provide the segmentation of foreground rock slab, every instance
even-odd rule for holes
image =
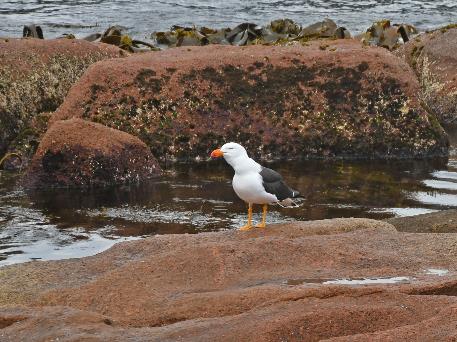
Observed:
[[[25,185],[30,188],[74,187],[102,186],[119,183],[138,182],[156,176],[160,173],[160,167],[147,146],[137,138],[126,133],[99,124],[77,119],[55,122],[43,137],[41,142],[24,179]]]
[[[418,75],[423,91],[423,101],[442,123],[447,124],[457,122],[457,23],[428,33],[424,33],[409,42],[397,53],[405,59],[414,69]]]
[[[0,338],[10,341],[26,338],[31,341],[55,339],[66,341],[88,338],[95,341],[113,340],[158,341],[242,341],[313,341],[336,338],[347,340],[353,337],[360,341],[381,340],[440,340],[457,336],[457,327],[452,317],[457,309],[457,242],[455,234],[422,234],[400,233],[388,223],[363,219],[337,219],[274,225],[248,232],[230,231],[192,235],[169,235],[122,243],[94,257],[47,262],[36,262],[0,268]],[[405,277],[399,283],[366,285],[345,285],[331,280],[375,278]],[[445,268],[448,273],[442,277],[428,272],[430,268]]]
[[[422,108],[418,96],[420,88],[415,76],[407,64],[384,49],[375,47],[364,47],[357,41],[346,39],[337,41],[312,42],[307,46],[252,46],[242,47],[224,46],[186,47],[132,56],[122,60],[103,61],[92,66],[72,89],[65,101],[54,115],[53,120],[79,117],[105,124],[137,136],[149,145],[158,159],[206,159],[211,149],[227,141],[236,141],[244,145],[253,155],[267,159],[296,159],[312,157],[404,157],[447,154],[447,139],[439,123]]]
[[[10,144],[12,149],[25,153],[35,149],[40,135],[46,128],[47,115],[40,115],[54,110],[62,103],[63,99],[73,83],[77,80],[90,64],[104,59],[123,56],[124,52],[118,48],[109,45],[78,40],[62,39],[45,40],[37,39],[0,39],[0,156],[2,156]]]

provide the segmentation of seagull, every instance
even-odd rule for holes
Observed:
[[[262,204],[263,208],[262,221],[254,227],[259,228],[265,228],[268,204],[278,204],[282,207],[299,207],[293,200],[301,194],[297,191],[288,187],[279,173],[271,169],[264,167],[249,157],[244,147],[237,143],[230,142],[225,144],[221,148],[213,150],[210,157],[217,158],[223,157],[228,164],[231,165],[235,172],[232,182],[233,189],[240,199],[248,203],[248,223],[239,229],[244,231],[252,229],[252,208],[253,204]]]

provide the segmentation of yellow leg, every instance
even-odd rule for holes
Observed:
[[[266,204],[264,204],[263,207],[262,222],[256,225],[256,228],[265,228],[266,226],[266,218],[268,205]]]
[[[248,221],[246,225],[240,228],[241,231],[244,231],[249,230],[253,228],[252,223],[252,205],[250,202],[248,205]]]

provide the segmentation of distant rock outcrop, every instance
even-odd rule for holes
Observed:
[[[72,89],[52,120],[80,117],[116,128],[137,136],[150,146],[157,159],[189,160],[207,157],[211,149],[227,141],[237,141],[258,157],[266,159],[290,159],[346,157],[351,158],[384,158],[446,155],[448,145],[446,136],[437,120],[422,107],[418,95],[420,87],[414,74],[406,63],[385,49],[365,46],[351,38],[332,41],[314,41],[305,46],[253,46],[241,47],[212,45],[200,47],[184,47],[130,56],[126,59],[103,61],[93,65]]]
[[[160,168],[146,145],[137,138],[126,133],[95,123],[89,122],[79,119],[73,119],[55,122],[43,137],[41,142],[24,179],[25,185],[30,188],[103,186],[117,183],[136,182],[155,176],[160,173]]]

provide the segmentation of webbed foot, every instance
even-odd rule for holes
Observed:
[[[255,228],[251,225],[246,225],[239,228],[240,231],[247,231],[253,229],[251,228]]]

